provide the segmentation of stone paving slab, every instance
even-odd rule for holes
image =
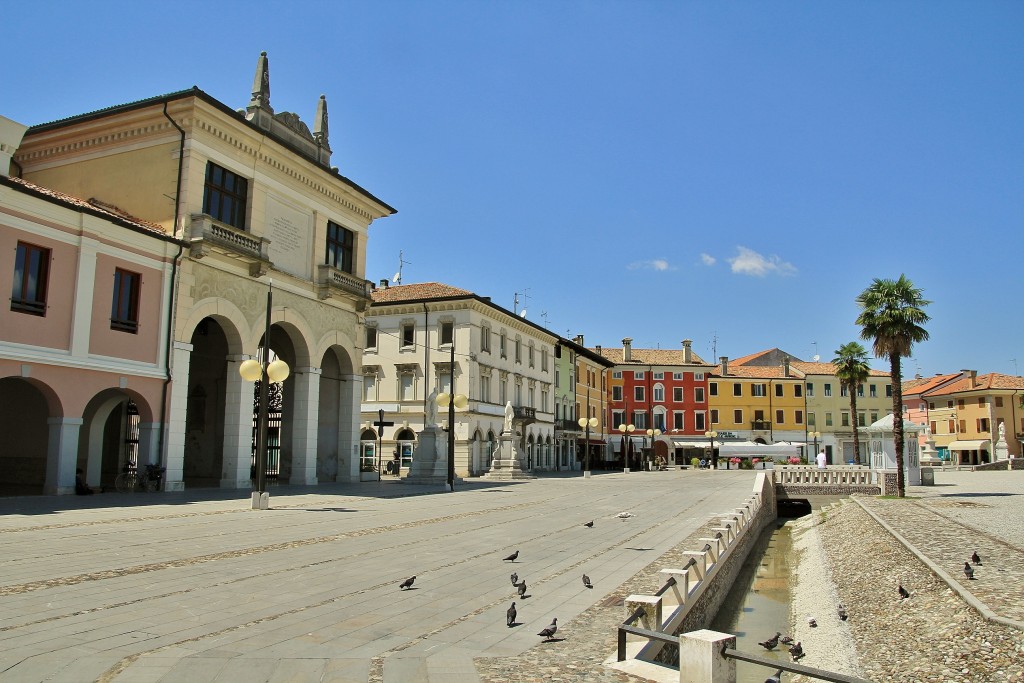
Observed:
[[[199,492],[149,496],[99,495],[91,498],[0,499],[0,566],[5,580],[0,587],[0,636],[5,652],[0,680],[40,680],[69,671],[69,660],[88,652],[86,679],[107,681],[308,680],[417,680],[387,674],[416,661],[415,677],[472,683],[481,680],[472,658],[482,653],[516,655],[536,646],[537,632],[556,613],[563,628],[695,528],[712,510],[729,509],[750,494],[750,473],[704,476],[677,471],[664,473],[602,474],[585,481],[577,475],[498,485],[465,484],[452,495],[435,488],[382,484],[274,491],[270,512],[248,511],[248,497]],[[507,575],[515,569],[528,579],[532,596],[522,603],[520,628],[506,629],[503,615],[514,594]],[[417,591],[397,591],[398,581],[417,573]],[[587,592],[578,579],[585,570],[598,586]],[[511,549],[522,550],[520,563],[499,561]],[[624,523],[613,516],[626,508],[638,517]],[[260,659],[277,661],[276,667],[253,667]],[[581,527],[589,519],[599,520],[594,530]]]

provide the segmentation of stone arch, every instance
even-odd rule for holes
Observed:
[[[0,494],[10,495],[41,494],[49,481],[56,482],[55,464],[49,456],[51,432],[50,425],[51,419],[64,417],[62,404],[56,392],[47,384],[36,379],[12,376],[0,378],[0,428],[5,436],[4,448],[0,450]]]
[[[194,344],[197,329],[205,319],[209,318],[217,322],[227,341],[229,355],[237,355],[242,353],[245,346],[244,340],[251,336],[251,328],[245,316],[239,308],[229,301],[218,298],[201,300],[195,304],[187,317],[180,327],[176,336],[181,340],[186,340]],[[259,333],[262,335],[262,326]]]

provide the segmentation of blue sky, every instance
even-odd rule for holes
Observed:
[[[685,337],[704,358],[735,357],[777,346],[802,358],[830,359],[841,344],[858,338],[855,297],[875,278],[909,277],[930,301],[930,337],[904,364],[905,375],[972,370],[1018,374],[1024,367],[1018,281],[1024,233],[1024,2],[306,2],[95,2],[43,2],[8,7],[5,17],[6,67],[0,71],[1,115],[31,125],[196,85],[232,107],[246,106],[259,51],[269,52],[273,107],[312,121],[318,95],[328,96],[334,162],[343,173],[400,211],[372,225],[366,276],[372,280],[393,277],[402,251],[404,282],[440,281],[475,291],[510,309],[517,292],[529,318],[566,337],[582,333],[588,345],[619,346],[628,335],[637,347],[677,348]]]

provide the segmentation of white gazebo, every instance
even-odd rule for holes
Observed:
[[[894,438],[894,417],[891,413],[866,428],[870,444],[871,469],[879,474],[878,478],[883,494],[891,493],[895,488],[896,456]],[[903,419],[904,453],[904,465],[905,485],[921,485],[921,470],[918,443],[918,435],[925,427]],[[886,474],[891,474],[893,480],[890,487]]]

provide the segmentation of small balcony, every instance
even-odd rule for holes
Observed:
[[[521,422],[525,425],[536,422],[536,412],[535,408],[519,406],[514,408],[514,419]]]
[[[268,255],[269,241],[246,232],[216,221],[211,216],[204,214],[192,214],[188,237],[190,245],[190,256],[195,259],[201,259],[213,253],[247,263],[251,277],[258,277],[267,273],[272,265]]]
[[[555,421],[554,427],[556,431],[583,431],[575,420],[567,419],[559,419]]]
[[[772,426],[771,421],[765,420],[753,420],[751,423],[751,430],[771,430]]]
[[[340,298],[352,301],[359,311],[364,311],[371,300],[372,282],[364,280],[326,264],[320,264],[318,268],[317,279],[318,295],[321,300],[329,298]]]

